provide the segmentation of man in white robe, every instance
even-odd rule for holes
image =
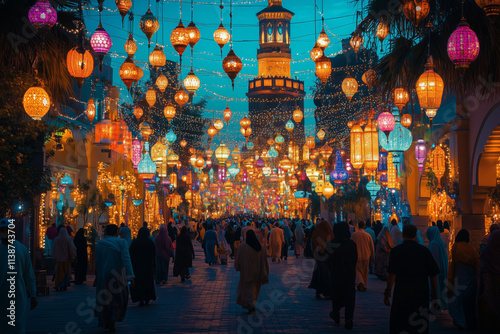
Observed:
[[[281,252],[282,247],[284,243],[284,235],[283,230],[279,227],[279,223],[276,223],[274,228],[271,230],[269,240],[269,244],[272,260],[272,262],[275,262],[277,258],[278,259],[278,263],[280,262]]]

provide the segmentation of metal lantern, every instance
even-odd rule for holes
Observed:
[[[249,128],[245,129],[245,133],[243,134],[246,139],[248,139],[248,138],[252,133],[252,129],[251,127],[247,127]]]
[[[133,35],[130,33],[128,38],[125,44],[124,43],[124,48],[128,56],[132,59],[138,48],[133,38]]]
[[[176,110],[172,103],[168,103],[164,108],[164,115],[168,122],[169,122],[174,118],[176,114]]]
[[[380,185],[375,182],[373,174],[372,176],[371,181],[366,184],[366,188],[370,194],[372,202],[373,201],[375,200],[380,189]]]
[[[324,195],[327,200],[335,193],[335,190],[331,183],[327,181],[323,187],[322,191],[323,197]]]
[[[310,55],[311,59],[315,62],[321,57],[325,54],[324,53],[323,49],[318,46],[318,42],[317,44],[316,42],[310,53]]]
[[[167,77],[164,74],[160,74],[157,78],[155,83],[158,88],[162,93],[165,92],[166,89],[168,85],[168,81]]]
[[[205,161],[201,155],[198,155],[196,160],[195,163],[195,167],[199,169],[203,168],[204,164],[205,166]]]
[[[177,92],[174,97],[175,102],[179,105],[181,109],[189,100],[189,96],[182,86],[181,86]]]
[[[432,56],[430,56],[425,66],[426,70],[418,79],[416,85],[417,94],[421,108],[425,110],[426,114],[431,121],[437,113],[437,110],[440,108],[444,87],[444,83],[441,77],[433,70],[434,66],[433,63]]]
[[[316,69],[316,75],[320,80],[324,87],[330,76],[332,71],[331,62],[330,58],[327,57],[323,55],[317,59],[315,63]]]
[[[232,116],[232,112],[229,107],[227,103],[226,108],[223,112],[223,116],[225,121],[227,125],[230,120]]]
[[[303,117],[303,113],[301,109],[298,108],[293,111],[292,117],[295,122],[295,123],[299,124],[302,121]]]
[[[439,181],[444,176],[445,170],[445,153],[443,149],[442,149],[440,145],[439,145],[435,147],[431,154],[432,156],[431,162],[432,160],[432,170]]]
[[[251,125],[251,121],[246,117],[243,117],[240,122],[239,125],[240,123],[241,128],[246,129]]]
[[[184,26],[181,20],[180,21],[178,25],[172,32],[170,38],[171,43],[180,56],[181,56],[190,42],[189,32]]]
[[[401,123],[405,128],[409,128],[410,125],[411,127],[412,119],[412,118],[410,114],[403,114],[401,117]]]
[[[393,114],[395,121],[395,125],[393,130],[389,134],[389,136],[385,136],[379,135],[379,142],[382,147],[387,151],[393,153],[393,161],[396,166],[398,166],[402,157],[402,153],[409,149],[412,143],[412,132],[401,125],[400,120],[399,112],[397,108],[393,108]]]
[[[167,134],[166,133],[165,139],[169,142],[167,143],[171,144],[175,142],[177,138],[177,136],[171,128]]]
[[[305,141],[305,143],[310,149],[314,149],[315,147],[315,137],[311,136],[308,136]]]
[[[139,106],[136,106],[134,109],[133,113],[137,120],[138,120],[142,117],[143,113],[143,109]]]
[[[218,132],[216,128],[212,125],[207,129],[207,133],[211,138],[212,140],[213,138],[217,133]]]
[[[110,36],[106,31],[100,23],[98,27],[92,36],[90,40],[91,47],[99,58],[99,67],[102,72],[102,61],[104,57],[108,52],[112,46],[112,42]]]
[[[471,63],[475,61],[478,56],[480,50],[480,46],[478,38],[475,32],[472,30],[463,18],[456,30],[452,33],[448,41],[447,47],[447,51],[451,61],[455,64],[455,68],[460,69],[467,69]]]
[[[322,129],[320,129],[317,134],[317,137],[321,140],[319,141],[323,141],[324,138],[326,134],[324,130]]]
[[[222,50],[224,46],[224,45],[228,43],[230,39],[230,35],[226,28],[224,27],[222,23],[221,23],[216,31],[213,33],[213,37],[215,41],[219,46],[221,50],[221,57],[222,55]]]
[[[430,6],[428,0],[403,0],[403,13],[407,19],[411,21],[417,27],[423,19],[424,20],[429,14],[430,10]]]
[[[216,158],[219,162],[219,164],[224,164],[231,152],[230,151],[225,145],[223,142],[215,151],[215,156]]]
[[[373,172],[378,168],[379,152],[379,144],[378,133],[376,125],[369,119],[367,124],[364,129],[363,134],[364,156],[364,163],[365,169]]]
[[[395,125],[395,120],[394,116],[390,113],[386,111],[381,113],[378,117],[377,121],[377,125],[380,131],[381,131],[387,136],[389,136],[389,133],[394,129]]]
[[[363,36],[360,34],[356,33],[351,37],[350,42],[350,44],[355,53],[357,53],[363,44]]]
[[[156,165],[151,158],[149,152],[149,143],[146,141],[144,145],[143,150],[142,158],[137,167],[137,171],[140,179],[151,179],[155,176],[157,167],[156,166]]]
[[[93,98],[90,98],[88,101],[86,110],[85,111],[86,114],[90,122],[91,124],[96,114],[96,106]]]
[[[417,143],[415,145],[415,157],[418,162],[418,167],[421,174],[424,166],[424,164],[427,155],[427,151],[425,141],[422,139],[418,139]]]
[[[141,159],[142,150],[142,146],[141,141],[137,140],[139,139],[134,139],[132,143],[132,158],[131,158],[133,165],[134,168],[138,168],[137,167]]]
[[[129,56],[124,62],[120,67],[119,71],[119,75],[128,90],[130,90],[131,85],[138,80],[139,72],[139,67],[134,64],[134,63]]]
[[[399,87],[394,89],[393,93],[393,97],[394,103],[401,113],[402,108],[408,103],[409,99],[409,94],[407,90],[401,87]]]
[[[335,163],[335,167],[334,168],[330,174],[330,178],[332,181],[333,179],[335,184],[341,184],[346,182],[348,178],[348,174],[346,170],[344,168],[342,159],[342,155],[340,150],[337,150],[336,155]]]
[[[50,109],[50,98],[47,92],[43,88],[39,87],[30,87],[25,93],[23,97],[23,106],[26,112],[29,116],[35,120],[41,120]]]
[[[355,78],[352,77],[348,75],[343,81],[342,84],[342,90],[350,102],[352,98],[355,95],[358,90],[358,84]]]
[[[288,172],[292,167],[292,163],[289,158],[285,156],[285,158],[280,161],[280,167],[286,172]]]
[[[330,40],[324,29],[321,31],[316,42],[317,46],[321,48],[323,50],[327,48],[330,43]]]
[[[149,57],[149,61],[151,65],[155,68],[159,67],[163,67],[166,63],[166,57],[162,50],[156,45],[153,51],[150,53]]]
[[[231,48],[229,52],[223,61],[223,69],[224,71],[228,76],[231,80],[233,89],[234,91],[234,80],[243,67],[243,65],[240,59],[234,52],[232,48]]]
[[[190,22],[188,26],[186,28],[189,38],[189,45],[190,45],[192,49],[200,39],[201,37],[201,35],[199,30],[196,26],[194,22]]]
[[[89,77],[92,73],[94,68],[94,61],[92,56],[88,50],[81,50],[77,47],[70,49],[67,55],[67,68],[70,75],[74,77],[80,89],[85,78]]]
[[[115,0],[115,3],[120,14],[122,18],[122,24],[123,22],[124,18],[132,6],[132,1],[130,0]]]
[[[153,106],[156,102],[156,93],[152,87],[149,87],[147,92],[146,93],[145,97],[146,101],[150,107],[154,107]]]
[[[499,15],[500,17],[500,0],[475,0],[476,3],[479,7],[483,9],[485,13],[490,19],[493,22],[496,17],[497,19]]]
[[[293,132],[295,126],[292,120],[288,120],[285,125],[286,130],[290,133]]]
[[[391,189],[395,189],[398,188],[397,177],[397,169],[394,163],[393,159],[393,155],[390,151],[388,154],[387,161],[387,187]]]
[[[196,91],[200,86],[200,80],[195,74],[193,70],[193,68],[191,68],[191,70],[183,81],[185,89],[187,90],[189,94],[194,94]]]
[[[139,124],[139,130],[141,133],[142,137],[144,141],[148,141],[149,137],[153,132],[153,131],[147,122],[143,122]]]
[[[110,121],[107,113],[104,114],[104,119],[97,123],[95,127],[95,143],[98,144],[106,144],[104,145],[111,144],[111,143],[113,139],[113,123]]]
[[[214,122],[214,126],[217,130],[218,131],[222,130],[222,129],[224,125],[222,121],[221,120],[217,120]]]
[[[152,13],[150,8],[148,8],[147,12],[142,16],[139,25],[140,28],[146,36],[148,40],[148,48],[150,45],[151,39],[154,34],[158,31],[160,25],[157,18]]]
[[[375,82],[376,78],[376,72],[372,69],[368,69],[362,76],[362,81],[367,85],[369,89],[372,87]]]
[[[333,152],[333,149],[327,144],[324,145],[324,146],[320,148],[320,153],[324,158],[324,159],[328,161],[329,158]]]
[[[50,4],[48,0],[37,0],[34,6],[30,8],[28,14],[28,18],[31,24],[37,29],[49,29],[54,26],[57,20],[57,12]]]
[[[382,44],[385,38],[388,36],[389,32],[389,25],[387,24],[383,21],[381,21],[378,25],[377,27],[376,34],[381,44],[381,52],[383,52],[383,49]]]
[[[351,128],[350,135],[350,143],[351,161],[353,168],[358,169],[362,168],[364,161],[364,150],[363,135],[363,131],[360,125],[356,124]]]

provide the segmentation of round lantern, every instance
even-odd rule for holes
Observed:
[[[315,138],[313,136],[309,136],[307,137],[305,142],[307,146],[311,149],[314,149],[315,147]]]
[[[491,22],[494,22],[495,18],[499,18],[497,17],[500,16],[500,1],[498,0],[477,0],[475,1],[478,6],[484,10],[485,14],[489,17]]]
[[[324,138],[326,134],[324,130],[322,129],[321,128],[319,132],[318,130],[317,137],[321,140],[319,141],[323,141]]]
[[[122,18],[122,25],[123,23],[124,18],[129,10],[132,6],[132,1],[130,0],[115,0],[115,3],[120,14]]]
[[[108,52],[112,46],[112,42],[110,36],[106,31],[100,23],[98,27],[92,36],[90,40],[91,47],[99,58],[99,67],[102,72],[102,61],[104,57]]]
[[[198,155],[195,163],[195,167],[199,169],[203,168],[204,164],[205,166],[205,161],[201,155]]]
[[[332,70],[331,64],[331,60],[327,57],[323,55],[323,56],[319,57],[315,63],[316,71],[316,75],[320,80],[324,87],[331,74]]]
[[[226,28],[224,27],[222,23],[221,23],[216,31],[213,33],[213,37],[215,41],[219,46],[221,50],[221,57],[222,55],[222,50],[224,46],[224,45],[228,43],[230,39],[230,35]]]
[[[251,127],[247,127],[249,128],[245,129],[245,133],[243,134],[246,139],[248,139],[248,138],[252,133],[252,129]]]
[[[379,144],[378,133],[376,125],[369,119],[367,124],[364,129],[363,134],[364,156],[364,163],[365,169],[370,171],[374,171],[378,168],[379,154]]]
[[[407,128],[411,125],[412,121],[412,118],[410,114],[403,114],[401,117],[401,124],[406,128]]]
[[[181,109],[189,100],[189,96],[182,86],[181,86],[177,92],[174,97],[175,102],[179,105]]]
[[[85,78],[89,77],[91,75],[94,68],[94,62],[92,56],[88,50],[80,50],[77,46],[68,52],[67,57],[67,67],[69,74],[75,78],[80,89]]]
[[[230,154],[230,150],[226,147],[224,143],[222,143],[215,151],[215,156],[217,160],[218,160],[220,164],[224,164]]]
[[[290,133],[293,132],[295,124],[294,126],[294,124],[292,120],[288,120],[286,124],[285,125],[286,130]]]
[[[295,123],[299,124],[302,120],[303,118],[303,114],[302,110],[297,108],[293,112],[292,117],[295,122]]]
[[[289,186],[292,188],[296,188],[298,184],[298,181],[296,177],[295,176],[291,176],[289,182]]]
[[[128,40],[126,42],[124,46],[124,48],[128,56],[132,59],[138,48],[137,45],[134,40],[132,34],[129,34]]]
[[[330,40],[324,29],[322,29],[322,30],[320,33],[316,42],[316,45],[323,50],[327,48],[330,43]]]
[[[356,124],[351,128],[350,135],[350,140],[351,150],[350,148],[351,156],[351,161],[353,168],[358,169],[362,168],[364,161],[364,148],[363,135],[363,131],[360,125]]]
[[[383,21],[381,21],[378,25],[377,27],[376,34],[381,44],[381,52],[383,52],[383,48],[382,44],[385,38],[388,36],[389,32],[389,26]]]
[[[275,137],[274,141],[279,144],[283,143],[284,141],[284,137],[279,134]]]
[[[187,90],[189,94],[194,94],[196,91],[200,86],[200,80],[194,73],[193,68],[191,68],[191,69],[187,76],[183,81],[185,89]]]
[[[424,140],[422,139],[418,139],[417,143],[415,145],[415,157],[418,162],[418,166],[420,173],[422,172],[427,153],[426,145]]]
[[[421,21],[425,19],[428,15],[430,10],[430,6],[428,0],[403,0],[403,13],[407,19],[411,21],[417,27]]]
[[[143,109],[139,106],[136,106],[134,109],[133,113],[137,120],[138,120],[142,117],[143,113]]]
[[[227,103],[226,108],[223,112],[223,116],[225,121],[227,125],[230,120],[232,116],[232,112],[229,107]]]
[[[148,47],[149,47],[152,36],[158,31],[159,27],[159,23],[157,18],[152,13],[150,8],[148,8],[147,12],[142,16],[139,25],[140,28],[146,36],[148,40]]]
[[[240,59],[234,52],[232,48],[231,48],[229,52],[223,61],[223,69],[224,71],[228,76],[231,80],[233,89],[234,91],[234,80],[243,67],[243,65]]]
[[[156,45],[153,51],[150,53],[149,57],[149,61],[151,65],[155,68],[159,67],[163,67],[166,63],[166,57],[162,50]]]
[[[478,38],[474,31],[473,32],[463,18],[456,30],[452,33],[448,41],[447,47],[447,51],[451,61],[455,64],[455,68],[460,69],[467,69],[471,63],[475,61],[478,56],[480,50],[480,46]]]
[[[362,81],[369,87],[367,88],[371,88],[375,82],[376,78],[376,72],[372,69],[368,69],[362,76]]]
[[[398,166],[400,162],[402,157],[402,153],[409,149],[412,143],[412,135],[411,131],[402,126],[400,122],[399,110],[395,107],[393,109],[393,115],[395,120],[395,124],[394,129],[390,132],[388,137],[379,135],[379,142],[382,147],[387,151],[393,153],[393,161],[396,166]]]
[[[343,81],[342,84],[342,90],[350,102],[352,98],[355,95],[358,90],[358,84],[355,78],[352,77],[348,75]]]
[[[324,195],[327,200],[334,194],[335,190],[331,183],[329,182],[325,182],[327,183],[323,186],[322,193]]]
[[[394,103],[401,113],[402,108],[408,103],[409,99],[409,94],[407,90],[401,87],[399,87],[394,89],[393,93],[393,97]]]
[[[145,100],[146,98],[146,101],[150,107],[154,107],[153,106],[156,102],[156,92],[150,87],[146,93]]]
[[[220,120],[216,120],[214,123],[214,127],[218,130],[216,131],[220,131],[223,127],[224,126],[222,121]]]
[[[246,117],[243,117],[240,122],[240,124],[239,122],[240,126],[244,129],[246,129],[251,125],[251,121]]]
[[[34,6],[29,9],[28,16],[29,20],[32,25],[37,29],[49,29],[54,26],[57,20],[57,13],[55,9],[51,6],[48,0],[37,0]]]
[[[35,120],[41,120],[44,115],[49,111],[50,107],[50,99],[48,94],[43,88],[39,87],[30,87],[25,93],[23,97],[23,106],[26,112],[29,116]]]
[[[280,161],[280,167],[286,172],[287,172],[292,168],[292,164],[290,160],[286,157]]]
[[[363,36],[360,34],[355,33],[351,38],[350,40],[350,44],[355,53],[357,53],[361,47],[363,43]]]
[[[174,118],[176,114],[176,110],[172,103],[168,103],[164,108],[164,115],[168,122],[169,122]]]
[[[137,81],[139,72],[139,67],[134,64],[134,63],[129,56],[120,67],[119,71],[119,75],[123,82],[126,86],[129,91],[131,86],[134,82],[136,82]]]
[[[163,74],[160,74],[157,78],[155,83],[159,90],[163,93],[167,87],[168,85],[168,81],[167,77]]]
[[[180,142],[180,146],[184,148],[185,147],[187,146],[187,141],[184,139],[183,138]]]
[[[172,32],[170,38],[171,43],[180,56],[181,56],[190,42],[189,32],[188,31],[184,26],[181,20],[178,25]]]
[[[217,133],[218,132],[216,128],[212,125],[207,129],[207,133],[211,138],[212,140],[213,138]]]
[[[188,26],[186,28],[189,38],[189,45],[190,45],[192,49],[200,39],[201,37],[201,35],[199,30],[196,26],[194,22],[190,22]]]
[[[323,49],[319,47],[317,43],[316,43],[310,53],[310,55],[311,59],[315,62],[321,57],[325,54],[324,53]]]
[[[95,127],[95,143],[98,144],[103,144],[107,145],[112,143],[113,139],[113,123],[109,120],[108,113],[104,113],[104,119],[97,123]]]
[[[377,121],[377,125],[379,129],[380,130],[385,133],[386,136],[389,136],[389,133],[394,129],[395,125],[395,120],[394,116],[390,113],[386,111],[379,115]]]
[[[176,141],[177,137],[177,136],[171,128],[167,134],[166,134],[165,138],[169,143],[170,144],[174,143]]]
[[[143,122],[139,124],[139,130],[141,133],[142,137],[144,141],[148,141],[149,137],[153,132],[153,131],[147,122]]]
[[[93,98],[90,98],[88,101],[86,110],[85,111],[86,114],[90,122],[91,124],[96,114],[96,106]]]
[[[427,62],[425,66],[426,70],[418,79],[416,85],[417,94],[421,108],[425,110],[426,114],[431,121],[437,113],[437,110],[440,108],[444,88],[444,84],[442,78],[433,70],[433,66],[434,68],[432,57],[429,57]]]

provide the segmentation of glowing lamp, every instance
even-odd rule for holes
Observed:
[[[350,40],[350,44],[355,53],[357,53],[363,44],[363,36],[360,34],[355,33],[351,38]]]
[[[122,18],[122,25],[123,23],[124,17],[125,17],[129,10],[132,6],[132,1],[130,0],[115,0],[115,3],[120,14]]]
[[[30,8],[28,14],[28,18],[31,24],[37,29],[49,29],[54,26],[57,20],[57,13],[55,9],[51,6],[48,0],[37,0],[34,6]]]
[[[168,122],[169,122],[174,118],[176,114],[176,110],[174,106],[170,103],[168,103],[167,106],[164,107],[164,115]]]
[[[412,121],[412,118],[410,114],[403,114],[401,117],[401,124],[406,128],[407,128],[411,125]]]
[[[425,141],[422,139],[418,139],[417,143],[415,145],[415,157],[418,162],[418,166],[420,173],[422,172],[424,165],[425,160],[427,155],[427,151]]]
[[[167,155],[167,165],[172,168],[175,167],[176,167],[180,168],[181,167],[178,167],[179,157],[178,155],[173,152],[172,152]],[[172,179],[171,180],[172,182]]]
[[[313,48],[310,53],[310,55],[311,59],[315,62],[321,57],[325,54],[324,53],[323,49],[319,47],[317,43],[316,42]]]
[[[157,167],[156,166],[156,165],[151,158],[148,151],[149,149],[149,143],[146,141],[143,148],[143,152],[141,160],[138,165],[137,167],[137,171],[140,179],[151,179],[155,176]]]
[[[199,30],[196,26],[194,22],[190,22],[188,26],[186,28],[189,38],[189,45],[190,45],[192,49],[200,39],[201,37],[201,35]]]
[[[213,138],[217,133],[218,132],[216,128],[212,125],[207,129],[207,133],[211,138],[212,140]]]
[[[169,142],[167,143],[171,144],[175,142],[177,138],[177,136],[171,128],[167,134],[166,133],[165,139]]]
[[[342,84],[342,90],[350,102],[352,98],[355,95],[358,90],[358,84],[355,78],[352,77],[348,75],[343,81]]]
[[[387,161],[387,187],[391,189],[395,189],[398,188],[397,177],[397,169],[394,163],[393,159],[393,155],[390,151],[388,154]]]
[[[245,129],[244,137],[248,139],[248,138],[252,133],[252,129],[251,127],[247,127],[249,128]]]
[[[294,176],[292,176],[289,181],[289,186],[292,188],[296,188],[298,184],[298,181],[296,177]]]
[[[378,133],[376,125],[370,119],[364,129],[363,134],[364,156],[364,163],[365,169],[370,171],[374,171],[378,168],[379,154],[379,144]]]
[[[191,70],[183,81],[185,89],[187,90],[189,94],[194,94],[196,91],[200,86],[200,80],[195,74],[193,70],[193,68],[191,68]]]
[[[403,0],[403,13],[407,19],[411,21],[417,27],[423,19],[424,20],[428,15],[430,11],[430,6],[428,0]]]
[[[417,94],[421,108],[425,110],[426,114],[429,118],[432,121],[438,110],[441,104],[442,97],[444,88],[444,84],[442,79],[433,69],[434,67],[432,57],[429,57],[427,62],[425,66],[426,70],[418,79],[416,85]]]
[[[152,13],[150,8],[148,8],[147,12],[142,16],[140,22],[139,21],[139,26],[142,31],[146,36],[148,40],[148,47],[149,47],[152,36],[158,31],[160,25],[158,20]]]
[[[290,160],[286,157],[280,161],[280,167],[286,172],[287,172],[292,168],[292,164]]]
[[[320,153],[327,161],[333,152],[333,149],[327,144],[324,145],[324,146],[320,148]]]
[[[88,101],[86,110],[85,111],[86,114],[90,122],[91,124],[96,114],[96,106],[93,98],[90,98]]]
[[[330,182],[326,182],[324,186],[323,185],[322,193],[325,197],[327,200],[334,194],[335,190],[331,183]]]
[[[224,143],[222,143],[215,151],[215,156],[217,160],[218,160],[220,164],[224,164],[227,159],[231,153],[229,149],[226,147]]]
[[[127,57],[127,58],[124,62],[120,67],[119,71],[119,75],[128,90],[130,90],[131,85],[138,80],[139,72],[139,67],[134,64],[130,57]]]
[[[218,131],[222,130],[222,129],[224,125],[222,121],[221,120],[217,120],[214,122],[214,126],[217,130]]]
[[[335,184],[341,184],[346,182],[348,178],[348,174],[343,165],[342,156],[340,150],[337,150],[336,155],[335,163],[335,167],[332,171],[330,175],[330,179],[333,180]]]
[[[163,74],[160,74],[157,78],[155,83],[159,90],[163,93],[167,87],[168,85],[168,81],[167,77]]]
[[[316,42],[316,45],[323,50],[327,48],[330,43],[330,40],[324,29],[322,29],[322,30],[320,33]]]
[[[376,78],[376,72],[372,69],[370,69],[365,72],[364,72],[362,76],[362,81],[369,87],[367,88],[371,88],[375,82]]]
[[[292,117],[295,122],[295,123],[299,124],[302,120],[303,118],[303,114],[302,110],[297,108],[293,112]]]
[[[478,6],[483,9],[485,13],[490,19],[493,22],[496,17],[497,19],[499,15],[500,17],[500,1],[498,0],[477,0],[475,1]]]
[[[224,71],[228,76],[231,80],[233,89],[234,91],[234,80],[243,67],[243,65],[240,58],[235,54],[232,48],[231,48],[229,52],[223,61],[223,69]]]
[[[480,46],[478,38],[475,32],[472,30],[463,18],[456,30],[451,35],[448,41],[447,48],[448,55],[451,61],[455,64],[455,68],[460,69],[467,69],[471,63],[475,61],[478,56],[480,50]]]
[[[279,144],[283,143],[284,141],[284,137],[279,134],[275,137],[274,141]]]
[[[148,141],[149,137],[153,132],[153,131],[147,122],[143,122],[139,124],[139,130],[141,133],[142,137],[144,141]]]
[[[150,87],[146,93],[145,100],[146,98],[146,101],[150,107],[153,107],[156,101],[156,92]]]
[[[205,166],[205,161],[201,155],[198,155],[195,163],[195,167],[199,169],[203,168],[204,164]]]
[[[68,52],[67,57],[67,67],[69,74],[75,78],[80,89],[85,78],[89,77],[91,75],[94,68],[94,62],[92,56],[88,50],[80,50],[77,46]]]
[[[440,181],[443,176],[444,176],[445,170],[445,153],[443,149],[439,145],[431,152],[432,160],[431,158],[432,164],[432,170],[439,181]]]
[[[132,34],[129,34],[129,36],[125,44],[124,43],[124,48],[128,56],[132,59],[138,48],[137,45],[134,40]]]
[[[221,57],[222,55],[222,50],[224,46],[224,45],[228,43],[230,39],[230,35],[226,28],[224,27],[222,23],[221,23],[216,31],[213,33],[213,37],[215,41],[219,46],[221,50]]]
[[[41,120],[46,114],[50,108],[50,99],[48,94],[43,88],[39,87],[30,87],[25,93],[23,97],[23,106],[26,112],[29,116],[35,120]]]
[[[389,26],[383,21],[381,21],[378,25],[377,27],[376,34],[381,44],[381,52],[383,52],[383,49],[382,44],[385,38],[388,36],[389,32]]]
[[[364,152],[363,131],[361,126],[356,124],[351,128],[350,135],[350,142],[351,162],[354,169],[359,169],[363,166],[364,160]]]
[[[392,152],[393,156],[393,161],[396,166],[398,166],[400,162],[403,153],[411,147],[412,141],[412,135],[411,131],[402,126],[400,122],[400,118],[398,109],[394,107],[393,110],[393,115],[395,119],[395,124],[394,128],[390,133],[388,137],[379,135],[379,142],[382,147],[388,152]]]
[[[385,133],[386,136],[389,136],[389,133],[394,129],[395,125],[395,120],[394,116],[390,113],[386,111],[378,115],[377,122],[378,129]]]
[[[166,57],[162,50],[156,45],[152,52],[150,53],[149,57],[149,61],[151,65],[155,68],[159,67],[163,67],[166,63]]]
[[[113,139],[113,123],[109,120],[108,115],[109,114],[105,113],[104,118],[100,122],[96,124],[95,129],[95,143],[98,144],[102,144],[106,145],[111,143]]]
[[[110,36],[106,31],[100,23],[98,27],[92,36],[90,40],[91,47],[99,58],[99,65],[101,71],[102,69],[102,61],[104,57],[108,52],[112,46],[112,42]]]
[[[393,93],[393,97],[394,103],[401,113],[402,108],[408,103],[409,99],[409,94],[407,90],[401,87],[399,87],[394,89]]]
[[[134,168],[136,169],[141,159],[142,150],[142,146],[141,142],[137,139],[134,139],[132,143],[132,158],[131,158],[133,165]]]
[[[294,124],[292,120],[288,120],[286,124],[285,125],[286,130],[290,133],[293,132],[295,124],[294,126]]]
[[[310,149],[314,149],[315,147],[315,138],[312,136],[308,136],[306,139],[305,143]]]
[[[331,60],[327,57],[323,55],[317,59],[315,63],[316,71],[316,75],[320,80],[324,87],[331,74],[332,70],[331,64]]]
[[[380,189],[380,185],[377,184],[374,179],[374,176],[372,175],[371,181],[366,184],[366,188],[370,194],[372,202],[373,201],[375,200]]]
[[[182,86],[181,86],[177,92],[174,97],[175,102],[178,104],[181,109],[189,100],[189,96]]]
[[[227,125],[230,120],[232,116],[232,112],[229,107],[227,103],[226,108],[223,112],[223,117],[226,122]]]
[[[143,109],[141,107],[137,106],[134,109],[133,113],[137,120],[138,120],[142,117],[143,113]]]
[[[326,134],[324,130],[322,129],[320,129],[317,134],[317,137],[321,140],[319,141],[323,141],[324,138]]]
[[[243,117],[240,122],[240,124],[241,128],[246,129],[251,125],[251,121],[246,117]]]
[[[184,139],[183,138],[180,142],[180,146],[184,148],[185,147],[187,146],[187,141]]]

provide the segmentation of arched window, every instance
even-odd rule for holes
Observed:
[[[277,42],[282,43],[283,41],[283,27],[282,23],[280,23],[278,24],[277,35]]]
[[[271,23],[269,23],[267,27],[267,40],[268,42],[272,42],[274,41],[273,36],[273,27]]]

